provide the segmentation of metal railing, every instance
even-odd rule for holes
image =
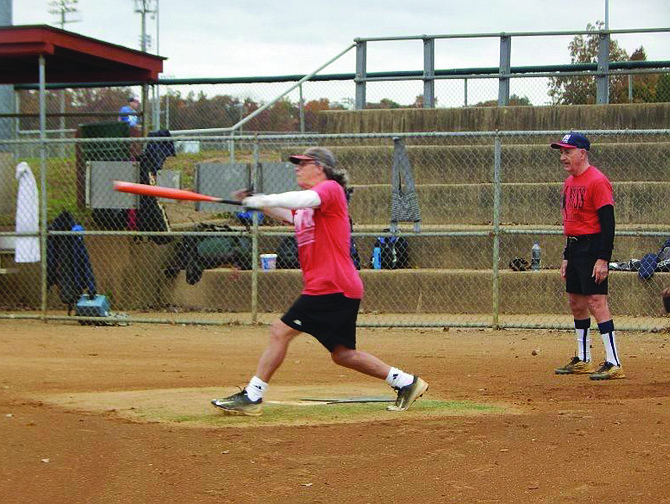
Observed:
[[[599,104],[611,103],[611,81],[628,75],[627,100],[668,101],[670,97],[659,93],[654,97],[634,97],[634,88],[638,80],[655,79],[669,75],[670,58],[647,61],[608,61],[609,48],[613,35],[666,34],[670,28],[650,29],[493,33],[361,38],[309,74],[279,76],[187,79],[161,79],[151,85],[163,91],[152,93],[156,98],[146,105],[143,117],[152,129],[168,129],[178,135],[233,133],[244,129],[248,131],[284,131],[317,132],[318,127],[306,104],[324,99],[327,108],[350,108],[359,109],[391,106],[434,108],[440,106],[502,105],[515,104],[514,98],[523,98],[522,105],[542,105],[548,103],[547,80],[559,78],[587,79],[584,90],[589,89],[589,99]],[[512,66],[512,39],[535,37],[557,37],[587,34],[598,37],[600,50],[596,63]],[[482,40],[499,38],[499,66],[474,68],[435,68],[436,41]],[[416,41],[423,42],[423,70],[369,72],[369,45],[391,42],[412,43]],[[73,105],[80,100],[69,99],[72,103],[62,107],[62,93],[48,105],[47,124],[49,132],[70,134],[76,129],[72,115],[91,114],[104,118],[118,114],[113,110],[92,110],[98,105]],[[31,120],[31,114],[37,113],[26,100],[17,99],[17,118],[4,114],[0,118],[0,130],[7,124],[12,124],[12,132],[0,134],[6,138],[16,138],[38,129],[36,120]],[[47,90],[67,89],[71,93],[92,88],[119,90],[141,86],[138,82],[85,84],[67,83],[45,86]],[[356,47],[355,73],[321,74],[322,70]],[[33,85],[15,86],[17,98],[37,88]],[[420,102],[408,104],[406,99],[399,96],[420,96]],[[203,109],[196,98],[200,95],[212,105]],[[129,91],[117,91],[118,101]],[[349,95],[349,83],[354,83],[353,96]],[[414,82],[422,82],[422,88],[412,87]],[[230,98],[222,105],[216,98]],[[376,96],[370,103],[371,86]]]
[[[591,64],[586,72],[570,73],[574,75],[595,76],[597,84],[597,104],[609,104],[609,77],[617,73],[610,71],[609,51],[611,35],[620,34],[647,33],[663,33],[670,32],[670,28],[654,28],[648,29],[581,31],[570,31],[529,32],[458,34],[356,38],[356,109],[361,110],[366,106],[366,82],[389,80],[387,78],[367,77],[367,43],[372,42],[407,41],[421,40],[423,44],[423,72],[421,78],[424,82],[423,91],[423,108],[435,108],[435,80],[442,78],[455,78],[451,75],[440,75],[435,68],[435,41],[443,39],[471,39],[498,38],[500,46],[499,66],[496,73],[491,72],[487,77],[498,78],[498,106],[509,105],[510,91],[510,78],[523,77],[525,72],[536,73],[535,77],[552,75],[542,71],[542,67],[531,67],[523,71],[511,67],[511,47],[513,38],[549,36],[598,35],[599,43],[598,57],[595,72],[591,72]],[[670,65],[666,62],[655,62],[654,67],[667,69]],[[477,74],[470,74],[470,78]],[[480,78],[486,76],[479,74]]]

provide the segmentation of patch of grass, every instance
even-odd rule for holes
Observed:
[[[386,411],[386,407],[393,402],[351,403],[332,403],[304,401],[300,397],[335,397],[377,397],[379,389],[364,387],[329,385],[308,390],[303,387],[289,386],[277,386],[273,393],[273,400],[265,401],[263,416],[255,417],[227,415],[209,404],[210,398],[221,392],[218,387],[198,388],[143,390],[57,394],[48,399],[43,396],[39,399],[70,409],[113,413],[129,420],[139,422],[180,424],[185,427],[203,427],[214,428],[229,427],[250,428],[262,426],[277,426],[322,425],[348,423],[381,422],[416,419],[435,420],[451,416],[472,416],[486,414],[515,413],[504,405],[493,405],[462,401],[452,401],[421,397],[407,412]]]
[[[212,409],[211,413],[186,415],[182,414],[172,415],[164,410],[135,416],[142,416],[144,420],[212,427],[246,427],[280,425],[317,425],[382,421],[390,421],[414,418],[433,418],[443,416],[465,416],[486,413],[499,413],[504,411],[502,407],[473,403],[433,400],[419,400],[406,412],[386,412],[387,403],[352,403],[330,404],[316,403],[312,405],[265,404],[263,415],[259,417],[252,417],[229,415]]]
[[[50,157],[46,158],[47,181],[47,218],[50,223],[60,213],[65,210],[69,211],[86,229],[92,229],[96,227],[92,221],[90,209],[79,209],[77,203],[77,177],[76,158],[74,154],[63,157]],[[226,163],[230,162],[230,153],[226,150],[204,150],[196,154],[184,153],[179,153],[174,157],[168,157],[165,161],[163,168],[181,172],[181,186],[189,190],[194,188],[196,164],[204,162],[215,162]],[[29,164],[37,182],[38,188],[40,187],[40,158],[32,155],[19,158]],[[235,161],[243,163],[253,162],[254,157],[252,149],[246,148],[236,148],[235,153]],[[281,151],[268,149],[261,152],[262,161],[281,161]],[[0,227],[9,227],[14,225],[14,215],[0,215]],[[15,206],[14,200],[11,207]]]

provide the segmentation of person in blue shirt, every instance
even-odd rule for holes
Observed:
[[[120,108],[119,113],[119,121],[126,122],[132,127],[139,127],[139,116],[134,114],[139,108],[140,103],[136,96],[130,96],[128,99],[128,104]]]

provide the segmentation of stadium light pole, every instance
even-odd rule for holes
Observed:
[[[141,37],[140,44],[142,52],[148,52],[148,45],[150,45],[150,37],[147,33],[146,24],[146,18],[148,14],[156,21],[156,54],[158,54],[159,42],[159,0],[135,0],[135,13],[141,14]],[[152,86],[152,115],[153,127],[155,130],[160,129],[160,98],[157,83]],[[143,110],[146,110],[146,101],[148,97],[148,91],[145,84],[143,87]],[[144,123],[146,126],[146,117]]]
[[[61,29],[65,29],[65,25],[68,23],[78,22],[82,19],[68,19],[68,15],[77,13],[78,12],[77,8],[78,0],[53,0],[48,3],[49,9],[48,13],[56,15],[60,18],[58,22]],[[60,96],[60,135],[61,139],[65,139],[65,130],[66,126],[65,119],[65,105],[66,89],[63,89],[57,92]],[[60,144],[60,151],[61,157],[65,157],[66,144]]]
[[[152,17],[157,18],[158,6],[158,0],[134,0],[135,6],[135,13],[139,13],[141,17],[141,27],[140,46],[142,52],[147,52],[148,41],[149,37],[146,32],[146,18],[149,13]],[[148,136],[148,127],[146,114],[148,98],[149,100],[148,84],[144,83],[142,86],[142,105],[143,119],[142,123],[143,135]],[[152,107],[152,117],[154,129],[158,129],[159,119],[157,122],[156,113],[156,88],[152,87],[153,92]],[[152,8],[155,3],[156,8]]]

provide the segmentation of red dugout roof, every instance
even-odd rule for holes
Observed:
[[[165,58],[94,39],[45,25],[0,26],[0,84],[39,83],[38,56],[44,55],[46,63],[46,83],[122,82],[136,81],[147,82],[158,79],[158,74],[162,71]]]

